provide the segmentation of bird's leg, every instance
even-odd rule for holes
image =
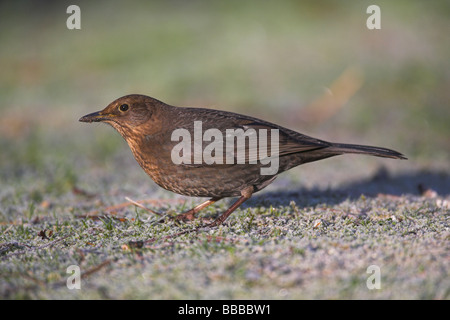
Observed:
[[[210,198],[212,199],[206,201],[187,211],[183,213],[176,216],[176,219],[179,220],[193,220],[195,217],[196,213],[197,213],[208,206],[218,201],[223,198]]]
[[[241,197],[228,209],[213,222],[207,226],[211,227],[216,226],[217,226],[221,224],[228,218],[230,214],[234,211],[243,203],[251,197],[253,192],[253,186],[251,186],[241,191]]]

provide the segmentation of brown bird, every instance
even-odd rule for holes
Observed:
[[[211,199],[176,217],[191,221],[200,210],[225,197],[238,197],[240,198],[210,225],[215,226],[223,223],[232,212],[255,193],[273,182],[278,174],[298,165],[347,153],[362,154],[397,159],[406,159],[400,152],[384,148],[360,145],[333,143],[307,136],[275,124],[252,117],[230,112],[201,108],[187,108],[171,106],[148,96],[133,94],[119,98],[108,105],[104,110],[86,115],[78,120],[82,122],[105,122],[114,127],[127,142],[136,160],[148,175],[161,187],[176,193],[188,196],[207,197]]]

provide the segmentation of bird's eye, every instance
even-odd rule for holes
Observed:
[[[122,104],[121,106],[120,104],[119,110],[122,112],[126,112],[129,108],[130,107],[126,104]]]

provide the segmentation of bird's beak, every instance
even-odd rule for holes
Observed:
[[[89,122],[87,123],[94,122],[99,122],[109,119],[100,111],[98,112],[96,112],[88,114],[84,116],[79,119],[80,122]]]

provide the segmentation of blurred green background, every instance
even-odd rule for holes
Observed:
[[[66,192],[84,176],[81,183],[99,169],[120,175],[121,167],[132,164],[131,154],[120,137],[109,128],[100,128],[79,123],[79,117],[89,112],[100,110],[117,97],[131,93],[147,94],[172,105],[220,108],[256,116],[322,139],[384,146],[399,150],[409,157],[409,165],[418,164],[431,170],[436,166],[448,168],[450,144],[450,106],[449,29],[450,3],[446,1],[360,1],[346,2],[329,0],[325,1],[119,1],[2,1],[0,5],[0,149],[0,177],[4,185],[18,184],[25,186],[45,176],[42,192]],[[68,30],[66,7],[75,3],[81,8],[81,30]],[[381,7],[381,30],[368,30],[366,9],[371,3]],[[149,182],[135,165],[133,172],[143,176],[141,182]]]

